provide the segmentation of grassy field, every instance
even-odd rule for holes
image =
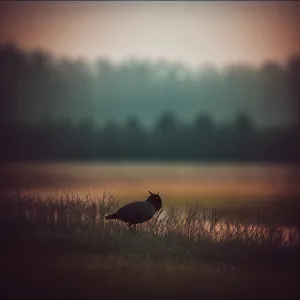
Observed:
[[[196,205],[162,211],[150,221],[138,227],[137,236],[132,236],[126,225],[116,221],[105,221],[103,216],[118,209],[119,203],[111,193],[95,198],[88,194],[83,198],[71,194],[56,198],[40,199],[32,195],[15,194],[1,197],[0,206],[0,216],[2,241],[0,262],[1,266],[1,281],[4,298],[48,299],[87,298],[119,299],[126,296],[132,299],[289,299],[300,295],[297,285],[300,263],[300,249],[299,245],[300,229],[294,223],[288,224],[291,211],[295,211],[296,201],[288,203],[289,210],[284,210],[278,202],[277,210],[266,211],[267,207],[260,211],[257,206],[240,208],[209,208]],[[278,216],[285,213],[285,228],[280,224]]]
[[[299,271],[297,267],[285,266],[270,266],[234,264],[223,262],[194,261],[177,263],[172,259],[162,261],[145,259],[132,258],[130,259],[114,255],[104,256],[100,251],[90,247],[82,247],[76,244],[72,244],[55,241],[35,241],[24,240],[11,248],[6,248],[6,254],[1,254],[2,295],[9,295],[0,299],[121,299],[239,299],[299,299],[300,293],[298,286]]]

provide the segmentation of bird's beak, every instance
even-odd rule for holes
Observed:
[[[149,191],[147,191],[151,194],[149,195],[153,195],[153,193]]]

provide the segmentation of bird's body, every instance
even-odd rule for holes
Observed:
[[[125,205],[118,210],[114,213],[105,217],[108,221],[109,220],[117,219],[127,223],[129,227],[132,225],[143,223],[151,219],[155,214],[162,206],[162,202],[160,196],[149,192],[150,194],[146,201],[132,202]]]
[[[118,219],[124,222],[131,224],[137,224],[145,222],[151,219],[154,215],[156,211],[153,205],[145,201],[142,202],[135,202],[129,203],[122,207],[115,213],[109,216],[107,216],[107,219]]]

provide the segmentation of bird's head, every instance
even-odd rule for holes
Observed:
[[[155,207],[156,211],[160,210],[162,206],[162,201],[160,196],[159,195],[159,191],[158,194],[155,194],[149,191],[148,191],[150,195],[150,197],[149,195],[146,201],[149,202]]]

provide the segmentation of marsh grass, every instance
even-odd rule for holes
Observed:
[[[26,235],[50,240],[54,238],[92,247],[104,255],[116,255],[124,257],[140,259],[185,261],[190,260],[215,261],[229,261],[272,262],[299,261],[299,249],[300,231],[299,227],[292,226],[286,227],[280,226],[269,217],[265,217],[259,211],[251,214],[252,218],[245,214],[237,217],[237,213],[232,213],[228,210],[219,211],[215,208],[203,208],[199,204],[187,205],[183,208],[167,208],[158,212],[150,221],[137,226],[137,235],[133,237],[125,223],[116,220],[106,221],[104,216],[118,210],[119,202],[112,194],[105,192],[101,197],[95,197],[88,193],[83,199],[74,194],[68,194],[42,199],[34,195],[22,195],[18,193],[8,196],[2,196],[0,203],[0,218],[2,235],[8,238],[18,235]]]

